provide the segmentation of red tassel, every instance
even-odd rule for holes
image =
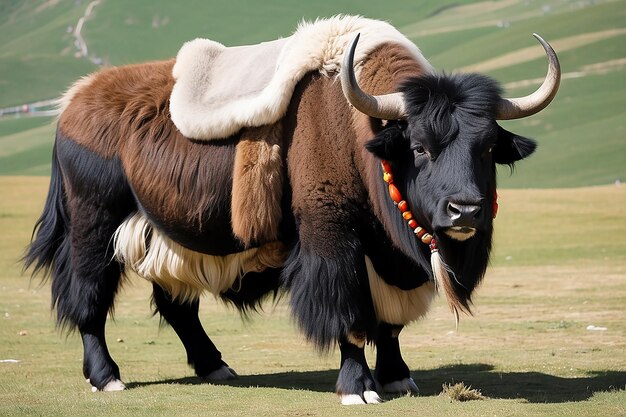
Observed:
[[[493,218],[495,219],[497,215],[499,207],[498,202],[498,194],[496,190],[494,188],[493,205],[492,209],[493,213]]]

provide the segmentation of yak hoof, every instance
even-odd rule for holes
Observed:
[[[228,380],[237,378],[238,374],[231,368],[226,366],[222,366],[222,367],[208,374],[205,378],[208,382],[216,382]]]
[[[374,404],[381,403],[382,401],[378,394],[374,391],[365,391],[362,396],[357,394],[353,394],[341,395],[341,405],[355,405]]]
[[[388,383],[383,386],[383,391],[387,393],[410,394],[419,394],[419,389],[418,387],[412,378],[406,378],[401,380]]]
[[[117,379],[113,379],[104,386],[101,391],[106,392],[121,391],[126,389],[126,387],[123,383],[123,382]],[[92,392],[96,392],[99,390],[94,386],[92,386]]]

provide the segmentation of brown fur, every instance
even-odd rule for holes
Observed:
[[[346,201],[357,211],[370,204],[373,199],[368,199],[367,190],[375,190],[375,179],[367,177],[368,172],[378,172],[376,158],[364,148],[365,142],[373,137],[382,126],[379,120],[372,119],[351,107],[347,102],[341,90],[341,85],[337,80],[313,74],[303,80],[295,92],[286,122],[286,133],[293,141],[288,154],[288,167],[293,193],[293,208],[296,218],[300,218],[301,241],[304,245],[308,239],[318,235],[324,243],[315,247],[329,246],[328,250],[333,251],[332,243],[343,240],[343,227],[337,227],[338,223],[349,223],[350,217],[359,215],[347,209]],[[372,53],[364,63],[359,79],[362,87],[368,93],[379,94],[393,92],[404,79],[419,74],[422,70],[417,62],[399,45],[384,44]],[[375,215],[386,217],[380,207],[374,207]],[[320,208],[334,206],[337,210],[320,210]],[[325,218],[323,213],[332,213],[333,218]],[[366,177],[361,179],[362,172]]]
[[[187,139],[176,129],[169,117],[169,96],[174,83],[171,73],[174,60],[107,69],[95,74],[70,99],[71,103],[60,117],[59,125],[64,134],[94,152],[107,158],[119,157],[135,192],[148,212],[159,218],[172,219],[172,226],[196,235],[210,219],[230,222],[235,236],[246,246],[254,242],[276,240],[281,216],[280,203],[282,195],[281,124],[244,130],[234,150],[236,140],[226,141],[219,144],[201,143]],[[309,184],[296,187],[295,202],[343,195],[345,189],[354,189],[358,181],[355,166],[346,166],[346,161],[356,161],[360,172],[372,171],[365,168],[375,159],[361,146],[381,128],[380,122],[349,108],[337,82],[333,79],[315,75],[317,81],[309,88],[297,111],[304,112],[293,132],[295,148],[304,147],[303,151],[296,152],[293,177]],[[393,92],[399,81],[420,71],[415,62],[400,46],[387,44],[374,51],[364,64],[360,77],[363,89],[374,94]],[[218,207],[215,203],[231,201],[231,215],[229,219],[223,216],[228,207]],[[356,145],[360,148],[352,158],[338,157]],[[326,177],[336,176],[340,171],[342,179],[329,179],[321,188],[314,184]],[[318,161],[299,161],[300,155],[310,155]],[[344,122],[353,119],[353,128]],[[371,190],[372,179],[365,178]],[[315,112],[315,116],[307,117],[306,112]]]
[[[282,164],[280,150],[281,124],[244,130],[235,151],[235,140],[227,140],[216,144],[189,140],[178,131],[169,118],[169,98],[174,82],[171,73],[174,60],[106,69],[93,75],[68,97],[69,102],[59,121],[59,127],[64,134],[93,152],[107,158],[120,158],[132,187],[147,211],[155,217],[170,219],[170,227],[183,229],[193,234],[203,234],[203,226],[209,221],[230,222],[234,233],[246,247],[253,242],[272,241],[277,238],[282,192]],[[223,204],[231,200],[232,194],[232,215],[227,219],[229,208]]]
[[[387,44],[372,52],[365,62],[361,72],[360,85],[365,92],[377,95],[395,92],[400,84],[406,79],[422,74],[425,70],[399,45]],[[356,159],[360,172],[364,173],[364,180],[370,193],[378,189],[377,184],[380,179],[377,175],[382,175],[377,158],[365,149],[365,142],[373,138],[382,126],[380,120],[370,118],[353,108],[352,121],[357,136],[358,148]],[[376,217],[381,220],[386,229],[390,230],[389,225],[391,221],[386,208],[380,207],[376,198],[369,198]]]
[[[282,121],[272,125],[249,129],[244,132],[236,147],[236,151],[233,178],[233,188],[231,208],[232,212],[231,216],[233,231],[246,247],[254,242],[273,241],[278,240],[279,224],[282,218],[281,203],[283,183],[282,147]]]
[[[288,168],[293,194],[292,208],[300,227],[300,241],[303,246],[313,246],[324,255],[332,256],[336,250],[332,243],[345,241],[344,225],[349,224],[354,212],[348,209],[346,201],[362,206],[366,204],[366,198],[358,172],[353,162],[355,138],[355,134],[350,125],[351,111],[342,93],[340,84],[333,79],[314,74],[306,77],[296,90],[286,121],[286,134],[292,138],[292,144],[288,153]]]
[[[109,158],[118,154],[118,149],[133,136],[145,135],[149,129],[161,136],[170,136],[175,134],[173,125],[167,122],[169,118],[168,102],[173,82],[171,71],[175,60],[168,60],[106,69],[92,75],[88,79],[78,91],[72,92],[72,96],[59,120],[59,127],[65,135],[99,155]]]

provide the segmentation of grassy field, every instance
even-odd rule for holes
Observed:
[[[323,0],[314,2],[268,1],[237,0],[228,2],[190,0],[186,2],[103,0],[82,30],[90,51],[110,66],[173,56],[183,42],[197,36],[213,38],[227,44],[252,43],[290,34],[299,20],[351,12],[390,21],[414,41],[434,65],[445,71],[481,71],[502,82],[509,96],[524,95],[536,88],[545,72],[545,59],[530,34],[537,31],[557,48],[565,76],[555,103],[533,118],[502,123],[507,129],[539,140],[537,154],[519,163],[512,177],[505,166],[499,173],[500,203],[492,265],[475,299],[475,316],[462,318],[458,334],[445,303],[438,299],[428,318],[405,329],[401,337],[404,356],[421,391],[421,396],[392,398],[378,406],[342,408],[333,392],[339,361],[337,352],[320,357],[295,329],[284,303],[266,304],[266,311],[245,323],[237,312],[209,297],[203,300],[201,315],[204,327],[241,378],[224,385],[202,384],[187,366],[184,350],[171,328],[160,328],[149,307],[150,285],[137,277],[128,281],[118,299],[115,318],[107,327],[108,344],[129,389],[119,393],[92,393],[81,374],[82,346],[78,335],[61,335],[55,328],[48,285],[23,275],[18,261],[45,200],[55,126],[51,118],[0,118],[0,416],[85,416],[89,415],[152,416],[215,415],[284,416],[418,415],[423,416],[626,416],[626,186],[611,185],[626,178],[626,0],[507,0],[479,2],[470,0],[379,1]],[[94,64],[76,57],[71,30],[90,2],[69,0],[0,0],[0,108],[57,96],[75,79],[96,69]],[[461,382],[480,390],[487,400],[458,403],[441,396],[442,384]],[[371,365],[376,353],[368,350]]]
[[[203,385],[186,365],[184,351],[171,329],[158,327],[158,320],[149,314],[149,285],[138,278],[129,281],[117,301],[116,320],[109,323],[107,335],[113,357],[117,360],[129,389],[120,393],[91,393],[81,374],[82,347],[77,335],[59,335],[49,310],[49,287],[22,275],[17,259],[29,238],[31,227],[41,210],[48,180],[44,177],[0,177],[0,289],[0,360],[15,359],[18,363],[0,362],[0,416],[42,415],[49,416],[102,414],[125,416],[233,415],[282,416],[418,415],[425,416],[626,416],[626,323],[623,318],[626,295],[626,187],[609,186],[566,190],[502,190],[493,264],[476,299],[476,317],[462,319],[458,334],[454,332],[454,320],[440,299],[426,320],[409,326],[402,334],[403,353],[421,390],[421,396],[395,398],[375,407],[341,408],[333,392],[338,363],[337,353],[320,358],[295,330],[283,303],[266,305],[266,312],[245,323],[236,312],[210,298],[203,300],[201,316],[207,331],[242,378],[224,385]],[[464,403],[452,402],[439,395],[444,383],[463,382],[480,390],[489,399]],[[588,326],[603,327],[607,330],[587,330]],[[374,352],[367,352],[373,364]]]

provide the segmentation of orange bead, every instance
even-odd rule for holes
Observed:
[[[418,227],[418,223],[413,219],[410,219],[412,220],[409,220],[408,225],[411,229],[416,229],[414,228]]]
[[[408,205],[406,201],[404,200],[403,200],[398,203],[398,208],[401,212],[405,212],[408,208]]]
[[[392,174],[388,172],[384,172],[383,177],[383,178],[386,183],[392,183],[393,181],[393,176]]]
[[[385,160],[382,160],[381,163],[382,167],[384,172],[388,172],[390,173],[392,171],[389,162]]]
[[[422,242],[426,244],[430,244],[433,238],[431,234],[430,236],[428,233],[421,237]]]
[[[393,184],[389,184],[389,188],[388,186],[390,196],[395,203],[398,203],[403,200],[400,192],[397,187]]]
[[[413,216],[411,211],[406,211],[402,213],[403,218],[408,221],[409,219],[410,221],[413,217]]]

